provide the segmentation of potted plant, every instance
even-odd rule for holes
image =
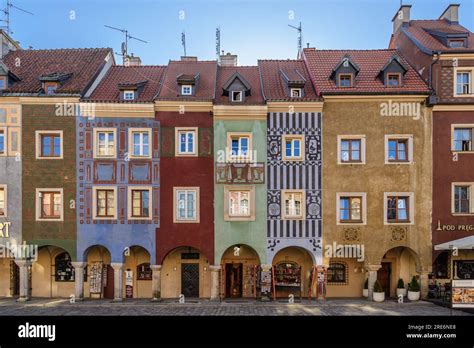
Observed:
[[[401,277],[398,281],[397,286],[397,297],[401,295],[404,297],[407,295],[407,288],[406,290],[404,282],[402,278]]]
[[[416,278],[416,276],[413,276],[411,281],[408,286],[408,299],[411,301],[416,301],[420,299],[420,286]]]
[[[366,279],[364,284],[363,293],[363,297],[366,297],[367,299],[368,295],[368,279]]]
[[[374,285],[373,296],[373,300],[376,302],[383,302],[385,299],[385,293],[381,285],[378,280],[377,280]]]

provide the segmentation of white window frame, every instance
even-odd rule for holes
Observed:
[[[384,192],[384,202],[383,206],[384,212],[384,225],[414,225],[415,221],[415,212],[414,197],[414,193],[412,192]],[[409,198],[409,208],[408,212],[409,216],[408,216],[410,221],[408,222],[389,222],[387,216],[387,211],[388,203],[387,205],[388,197],[392,197],[390,196],[407,197]]]
[[[0,131],[1,131],[3,135],[4,149],[3,153],[0,153],[0,157],[7,156],[8,150],[7,133],[7,128],[5,127],[0,127]]]
[[[391,134],[389,135],[385,135],[384,145],[385,149],[385,165],[408,165],[413,163],[413,151],[414,153],[413,144],[413,134]],[[408,156],[407,161],[389,161],[389,140],[407,140],[407,144],[408,148],[407,155]]]
[[[291,88],[290,91],[290,97],[293,98],[302,98],[302,88]],[[295,91],[298,91],[299,95],[297,96],[293,96],[293,92]]]
[[[285,161],[304,161],[305,157],[305,136],[301,134],[286,134],[282,135],[282,160]],[[297,140],[300,142],[300,155],[298,156],[293,156],[293,152],[294,148],[293,141],[294,141]],[[287,141],[291,141],[291,143],[292,155],[288,156],[286,154],[286,143]]]
[[[451,185],[451,214],[454,216],[470,216],[474,215],[474,182],[453,182]],[[469,188],[469,213],[459,213],[455,212],[455,187],[458,186],[468,186]]]
[[[366,136],[364,135],[338,135],[337,138],[337,164],[344,165],[362,165],[366,164]],[[342,149],[342,141],[345,140],[360,140],[360,161],[358,162],[346,162],[342,161],[341,153]]]
[[[454,68],[453,79],[453,96],[456,97],[463,98],[467,98],[474,97],[474,84],[473,80],[474,76],[474,67],[456,67]],[[469,93],[467,94],[458,94],[457,91],[457,77],[458,73],[462,73],[465,72],[469,74]]]
[[[93,186],[93,219],[96,220],[116,220],[117,218],[118,205],[117,186]],[[114,193],[114,215],[110,217],[104,217],[98,216],[97,211],[97,191],[99,191],[100,190],[112,190]]]
[[[181,85],[181,95],[185,95],[188,96],[192,95],[192,85]],[[188,89],[189,87],[189,93],[185,93],[185,90]]]
[[[117,129],[115,128],[105,128],[99,127],[93,129],[93,154],[94,158],[117,158],[117,150],[118,144],[117,133]],[[100,155],[99,152],[99,145],[98,134],[101,133],[113,133],[114,141],[114,153],[113,155],[107,154],[109,155]],[[108,150],[108,137],[106,137],[106,147]]]
[[[152,129],[150,128],[129,128],[128,133],[129,137],[128,141],[129,147],[128,151],[130,156],[130,158],[151,158],[152,156]],[[134,154],[133,149],[134,151],[134,142],[133,144],[134,136],[133,138],[134,133],[148,133],[148,155],[143,155],[139,154],[139,155]],[[144,145],[143,141],[143,137],[141,134],[140,139],[140,153],[143,153],[143,145]]]
[[[173,223],[200,223],[200,187],[173,187]],[[194,201],[195,205],[194,209],[195,213],[195,218],[178,218],[178,212],[179,208],[178,206],[179,202],[178,197],[178,193],[183,191],[185,192],[185,215],[187,215],[186,210],[187,212],[187,196],[188,192],[194,192],[195,199]]]
[[[128,204],[127,209],[127,214],[128,220],[151,220],[152,218],[153,202],[152,191],[152,187],[150,186],[128,186],[127,191],[127,200]],[[148,191],[149,195],[149,203],[148,201],[149,208],[149,212],[148,216],[140,217],[134,217],[133,214],[133,204],[132,195],[133,191],[137,191],[135,190]]]
[[[36,159],[47,160],[62,160],[64,155],[63,152],[63,145],[64,141],[63,132],[62,130],[37,130],[39,131],[35,131],[36,153]],[[56,134],[60,136],[60,156],[56,157],[45,157],[41,156],[42,148],[41,139],[42,135],[46,135],[47,134]]]
[[[336,225],[348,226],[353,225],[367,225],[367,192],[336,192]],[[344,197],[353,198],[362,197],[361,208],[362,212],[361,217],[362,222],[341,222],[340,209],[340,199]]]
[[[234,102],[242,102],[243,98],[243,93],[245,92],[241,91],[231,91],[231,101]],[[238,99],[236,99],[234,98],[235,94],[233,93],[239,93],[240,98]]]
[[[474,152],[474,124],[451,124],[451,150],[453,153],[462,154],[473,154]],[[471,130],[471,150],[469,151],[465,151],[455,150],[455,139],[454,132],[455,134],[455,129],[459,129],[457,128],[470,128]]]
[[[3,190],[4,194],[4,214],[2,215],[0,215],[0,218],[6,218],[8,215],[8,208],[7,210],[8,204],[8,192],[7,185],[5,184],[0,184],[0,189]]]
[[[247,162],[252,160],[253,148],[253,136],[251,132],[227,132],[227,145],[228,149],[227,154],[227,162]],[[240,144],[240,138],[248,138],[248,150],[246,156],[241,155],[240,153],[236,155],[232,155],[232,140],[239,137],[239,152],[241,147]]]
[[[44,221],[53,222],[64,221],[64,199],[63,188],[36,188],[35,195],[36,218],[36,221]],[[56,219],[49,218],[43,218],[41,215],[41,210],[42,208],[41,203],[41,199],[40,194],[43,192],[55,192],[60,193],[60,197],[61,201],[60,206],[60,217]]]
[[[176,127],[175,130],[175,156],[182,157],[194,157],[198,155],[197,142],[198,132],[198,128],[196,127]],[[187,134],[189,133],[193,133],[193,152],[181,152],[180,136],[183,132],[186,133],[186,144],[188,144],[187,138]]]
[[[135,91],[133,90],[124,90],[123,93],[123,100],[132,101],[130,100],[135,100]]]
[[[303,190],[282,190],[281,193],[282,200],[280,201],[282,202],[281,207],[281,219],[284,220],[304,220],[305,218],[305,211],[306,204],[305,191]],[[301,203],[300,214],[296,215],[297,214],[286,214],[286,199],[288,195],[297,195],[295,194],[301,195]]]
[[[256,198],[254,185],[225,185],[224,188],[224,221],[255,221],[256,213],[255,202]],[[244,192],[248,193],[249,200],[248,213],[247,215],[239,214],[230,214],[230,192]]]

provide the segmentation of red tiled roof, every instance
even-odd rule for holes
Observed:
[[[20,81],[16,82],[8,89],[4,92],[19,93],[40,93],[42,88],[42,84],[39,77],[56,73],[67,74],[73,74],[56,89],[57,94],[61,93],[76,94],[83,93],[96,76],[103,65],[108,54],[112,53],[112,50],[108,48],[85,48],[83,49],[58,49],[36,50],[23,50],[11,51],[4,57],[3,61],[13,74],[19,77]]]
[[[167,68],[164,66],[112,66],[106,75],[94,91],[88,100],[92,101],[117,102],[152,102],[157,94],[161,83],[164,72]],[[139,84],[143,84],[143,88],[139,94],[137,99],[133,101],[123,101],[120,97],[120,87],[139,85]]]
[[[422,45],[431,50],[438,51],[438,50],[445,51],[460,51],[467,50],[471,51],[474,50],[474,36],[468,29],[458,24],[450,23],[442,18],[437,20],[412,20],[409,22],[409,26],[403,27],[410,35]],[[468,33],[467,47],[451,48],[444,45],[429,33],[427,30],[437,31],[452,34]]]
[[[216,78],[217,65],[217,61],[170,61],[166,70],[159,92],[158,99],[165,100],[210,100],[214,99]],[[181,74],[194,76],[199,75],[196,85],[196,94],[192,96],[181,96],[180,93],[177,78]]]
[[[264,95],[267,100],[294,101],[300,100],[302,101],[319,99],[313,87],[309,73],[305,65],[303,60],[259,60],[259,67],[262,78],[263,84]],[[295,79],[301,80],[300,73],[306,81],[304,88],[304,98],[290,98],[287,91],[286,82],[281,75],[280,70],[284,72],[290,79],[290,80]],[[296,73],[297,70],[299,74]]]
[[[234,74],[237,73],[241,75],[245,82],[249,84],[251,91],[251,95],[245,97],[244,104],[263,104],[264,102],[262,91],[258,66],[219,66],[217,76],[216,93],[215,104],[236,104],[229,101],[229,96],[223,96],[223,87]]]
[[[421,77],[398,51],[392,49],[370,50],[317,50],[313,48],[304,49],[304,56],[317,91],[324,94],[367,94],[371,93],[378,94],[411,94],[415,93],[428,94],[430,89]],[[355,83],[354,87],[337,87],[334,81],[330,77],[333,70],[345,55],[350,56],[351,60],[359,66],[360,70],[355,79]],[[386,87],[378,77],[380,71],[394,55],[398,56],[403,64],[408,69],[403,79],[404,83],[399,87]]]

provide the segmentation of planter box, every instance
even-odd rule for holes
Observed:
[[[417,292],[408,291],[408,299],[411,301],[418,301],[420,298],[420,293],[419,291]]]
[[[368,295],[368,289],[363,289],[363,297],[366,297],[367,299]]]
[[[373,300],[376,302],[383,302],[385,299],[385,292],[374,292],[373,295]]]
[[[397,288],[396,291],[397,293],[397,297],[399,297],[399,295],[403,295],[403,297],[406,297],[407,295],[407,289],[403,288]]]

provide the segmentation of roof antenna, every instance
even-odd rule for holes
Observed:
[[[13,34],[13,33],[10,29],[10,22],[11,24],[10,17],[10,10],[13,8],[21,11],[28,14],[33,15],[35,15],[34,14],[13,4],[12,0],[7,0],[7,3],[6,8],[0,10],[5,14],[5,19],[1,20],[0,21],[5,23],[4,27],[6,28],[6,32],[9,34]]]
[[[216,28],[216,52],[217,60],[220,61],[220,54],[221,48],[220,50],[221,45],[220,32],[220,26]]]
[[[129,57],[128,52],[128,40],[131,39],[139,41],[144,43],[148,43],[148,42],[139,38],[130,35],[127,29],[122,29],[114,27],[108,25],[104,25],[105,27],[118,31],[122,32],[125,36],[125,40],[126,41],[122,42],[121,49],[121,53],[114,52],[116,54],[123,57],[124,62],[125,64],[125,59]]]
[[[186,47],[186,38],[184,30],[181,35],[181,42],[184,50],[184,54],[185,58],[187,56]]]
[[[288,24],[288,26],[298,31],[299,35],[298,36],[298,42],[297,40],[298,46],[298,51],[299,53],[302,49],[302,26],[301,22],[300,22],[298,27]]]

